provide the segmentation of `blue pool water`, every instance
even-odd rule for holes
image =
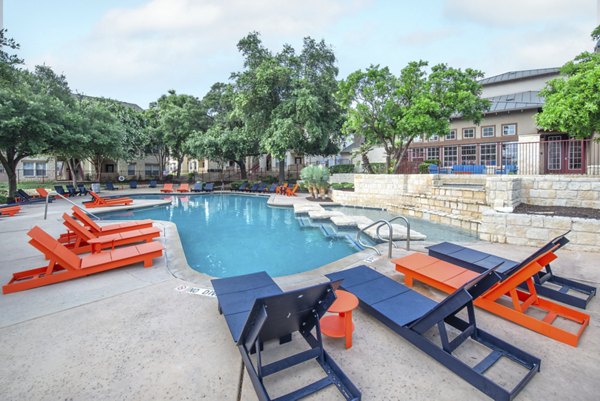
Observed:
[[[195,196],[167,196],[172,201],[171,205],[118,212],[102,215],[103,219],[117,220],[130,219],[150,219],[171,221],[176,224],[188,263],[194,269],[214,277],[226,277],[264,270],[274,277],[287,275],[311,270],[359,251],[350,240],[332,236],[326,237],[323,231],[317,227],[301,227],[291,208],[275,208],[267,206],[267,197],[212,194]],[[166,196],[156,195],[146,195],[138,198],[153,199],[162,199]]]

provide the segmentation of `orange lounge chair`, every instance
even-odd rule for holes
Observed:
[[[166,193],[173,192],[173,184],[171,183],[165,183],[160,191]]]
[[[109,251],[101,251],[80,257],[53,238],[39,227],[35,226],[27,233],[32,239],[28,242],[45,255],[49,261],[48,266],[15,273],[9,283],[3,286],[3,293],[6,294],[21,291],[85,276],[104,271],[143,262],[144,267],[152,267],[153,259],[162,256],[163,248],[162,244],[156,241],[139,245],[125,247]]]
[[[0,215],[14,216],[17,213],[21,210],[21,207],[19,206],[7,206],[9,207],[4,207],[0,208]]]
[[[36,192],[38,193],[40,197],[45,198],[49,195],[48,191],[44,188],[36,188]],[[54,196],[50,196],[50,198],[54,198]]]
[[[185,183],[184,184],[180,184],[179,188],[176,190],[179,192],[190,192],[189,184]]]
[[[287,182],[282,185],[278,186],[276,190],[276,194],[285,194],[288,188],[288,184]]]
[[[130,221],[119,223],[101,226],[91,219],[88,214],[81,209],[74,206],[72,209],[72,215],[80,221],[91,232],[95,235],[101,236],[108,235],[146,228],[153,226],[153,221],[151,220]],[[70,233],[62,234],[59,238],[59,242],[64,243],[71,242],[74,235],[74,233]]]
[[[286,189],[285,194],[287,196],[296,196],[296,194],[295,194],[299,187],[299,185],[300,184],[296,183],[293,188],[290,189],[289,187]]]
[[[578,341],[584,330],[588,326],[590,319],[589,315],[548,300],[539,298],[533,280],[533,276],[549,263],[557,258],[553,252],[558,246],[552,241],[521,263],[513,268],[503,281],[499,282],[474,301],[475,305],[499,316],[554,339],[573,346],[577,346]],[[404,274],[406,286],[412,287],[414,279],[447,293],[451,293],[478,275],[478,273],[421,253],[414,253],[405,257],[392,260],[396,266],[396,270]],[[575,332],[553,325],[558,317],[580,326]],[[528,309],[533,309],[543,313],[542,317],[538,318],[531,314],[527,314]],[[526,291],[517,287],[523,282],[528,287]]]
[[[119,206],[130,205],[133,201],[133,199],[124,197],[120,198],[103,198],[99,196],[93,191],[88,191],[91,196],[92,196],[93,200],[89,202],[84,203],[84,206],[88,208],[102,207]]]
[[[96,253],[103,249],[110,248],[114,249],[115,247],[140,242],[150,242],[155,238],[160,236],[160,230],[156,227],[150,227],[101,236],[93,233],[83,225],[67,214],[63,214],[64,221],[63,223],[69,231],[67,234],[69,241],[64,244],[76,254],[91,252]]]

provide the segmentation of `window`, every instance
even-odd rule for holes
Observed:
[[[502,125],[502,131],[503,135],[516,135],[516,124],[506,124]]]
[[[462,131],[463,135],[463,139],[475,138],[475,128],[464,128]]]
[[[424,148],[412,148],[411,150],[410,148],[409,159],[411,161],[416,161],[420,162],[423,161],[424,157]]]
[[[518,149],[518,143],[503,143],[502,146],[502,165],[517,165]]]
[[[436,135],[432,135],[429,139],[429,141],[438,141],[439,139],[439,135],[435,134]]]
[[[443,161],[443,166],[446,167],[450,167],[457,164],[457,147],[455,146],[450,146],[448,147],[444,147],[443,156],[444,156]]]
[[[494,137],[495,135],[495,126],[485,126],[481,128],[481,133],[482,137]]]
[[[159,165],[157,164],[150,164],[146,163],[145,166],[145,175],[148,176],[159,176],[160,174]]]
[[[495,166],[496,164],[496,144],[482,144],[480,149],[481,153],[480,157],[481,163],[481,164],[489,166]]]
[[[440,158],[440,149],[437,147],[430,147],[432,148],[427,148],[427,160],[439,160]]]
[[[28,177],[41,177],[46,176],[46,162],[35,162],[32,161],[28,162],[23,162],[23,176]]]
[[[446,140],[452,140],[456,139],[456,130],[450,130],[450,131],[445,137]]]
[[[583,163],[582,156],[583,150],[582,141],[568,141],[568,150],[569,154],[568,167],[569,170],[581,170]]]
[[[188,169],[190,172],[194,172],[197,171],[197,162],[195,161],[190,161],[188,165]]]
[[[105,167],[105,172],[108,173],[114,173],[114,164],[106,164]]]
[[[128,164],[127,175],[132,176],[136,175],[136,163],[130,163]]]
[[[301,157],[295,157],[294,162],[295,165],[301,165],[303,160],[303,158]]]
[[[468,165],[472,165],[476,164],[477,158],[476,149],[476,145],[472,144],[474,145],[462,145],[461,148],[461,164]]]

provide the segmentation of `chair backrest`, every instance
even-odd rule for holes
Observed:
[[[429,164],[428,166],[428,170],[430,174],[438,174],[439,172],[439,170],[438,165],[434,164]]]
[[[66,193],[62,185],[55,185],[54,187],[57,193],[61,195],[65,195]]]
[[[80,193],[84,194],[84,195],[88,193],[88,191],[85,187],[84,184],[77,184],[78,190],[79,188]]]
[[[276,189],[278,185],[277,183],[274,183],[269,187],[268,192],[275,192]]]
[[[291,193],[294,194],[297,190],[299,188],[299,184],[297,182],[291,190]]]
[[[92,197],[95,200],[99,203],[105,203],[105,200],[98,195],[93,191],[89,191],[89,193]]]
[[[185,183],[181,183],[178,189],[178,190],[182,190],[189,191],[189,184]]]
[[[137,188],[137,181],[133,180],[129,182],[130,188],[134,189]]]
[[[45,198],[46,197],[48,196],[48,193],[45,188],[36,188],[36,190],[40,196]]]
[[[70,216],[64,212],[63,217],[64,221],[63,224],[70,230],[74,232],[81,237],[83,237],[86,241],[97,238],[97,237],[88,230],[78,222]]]
[[[18,189],[17,192],[21,198],[23,198],[25,200],[30,200],[31,198],[32,197],[28,194],[22,189]]]
[[[149,187],[152,188],[156,188],[157,184],[156,180],[151,180],[149,184]]]
[[[107,182],[106,184],[106,188],[110,190],[114,190],[115,188],[112,182]]]
[[[208,190],[212,191],[214,187],[214,183],[208,183],[206,184],[204,189],[207,190]]]
[[[70,270],[76,270],[80,268],[81,264],[81,260],[78,256],[68,249],[62,244],[48,234],[38,226],[34,226],[28,233],[31,238],[30,243],[50,259],[54,259],[64,267]]]
[[[77,207],[72,208],[74,218],[75,217],[87,226],[91,226],[94,231],[98,232],[102,231],[102,228],[93,221],[84,211]]]
[[[166,183],[163,185],[163,189],[171,189],[173,188],[173,184],[171,183]]]
[[[193,188],[195,191],[199,191],[202,190],[202,183],[200,182],[196,182],[193,187]]]

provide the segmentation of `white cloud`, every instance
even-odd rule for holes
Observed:
[[[428,31],[417,31],[411,32],[405,35],[400,36],[399,40],[401,44],[415,46],[419,46],[428,45],[448,38],[460,34],[456,29],[446,28]]]
[[[259,31],[266,46],[278,51],[283,43],[289,42],[297,46],[301,37],[308,36],[321,39],[328,28],[344,16],[355,12],[364,5],[364,1],[356,0],[351,3],[343,0],[330,0],[325,2],[317,0],[292,1],[262,0],[247,1],[241,0],[152,0],[136,7],[112,9],[101,18],[89,35],[72,44],[58,57],[44,56],[46,61],[67,73],[67,77],[74,87],[90,93],[103,85],[118,87],[120,82],[129,86],[136,82],[157,87],[155,99],[171,87],[188,93],[192,90],[180,87],[193,81],[194,89],[201,87],[206,89],[217,80],[225,81],[236,67],[230,67],[232,60],[239,59],[241,69],[241,59],[235,46],[240,39],[251,31]],[[228,61],[227,66],[214,66],[215,60]],[[202,82],[210,75],[212,82]],[[215,70],[221,74],[215,80]]]
[[[568,19],[584,17],[596,11],[596,3],[590,0],[463,0],[447,0],[444,9],[445,15],[451,19],[460,20],[466,20],[470,22],[482,24],[490,24],[502,27],[511,27],[523,24],[567,21]]]

